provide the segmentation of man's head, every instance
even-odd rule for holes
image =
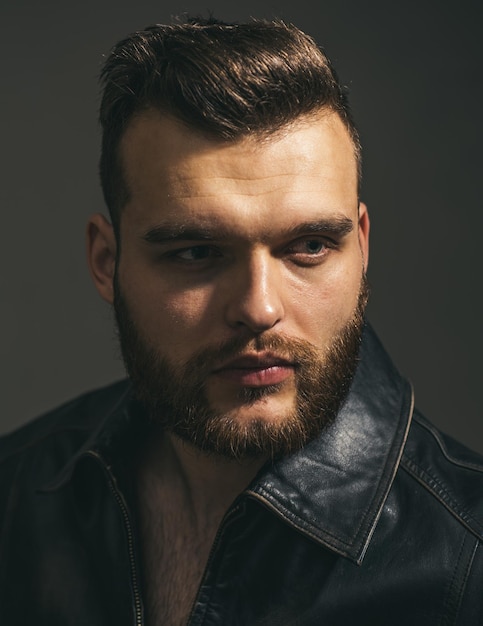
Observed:
[[[88,241],[91,272],[101,296],[114,305],[125,363],[137,391],[152,419],[204,450],[234,456],[289,453],[315,436],[335,413],[348,388],[355,366],[367,293],[365,275],[368,253],[369,220],[365,207],[358,201],[359,153],[357,138],[343,93],[327,60],[310,39],[291,26],[258,23],[243,25],[196,24],[155,27],[121,42],[108,59],[104,71],[105,92],[101,115],[104,127],[101,173],[114,227],[98,214],[90,220]]]

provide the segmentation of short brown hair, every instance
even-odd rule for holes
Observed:
[[[264,135],[274,132],[303,115],[314,113],[323,108],[336,112],[344,123],[352,139],[360,174],[360,147],[358,133],[350,112],[346,95],[328,58],[312,38],[294,26],[278,20],[270,21],[255,19],[245,23],[228,23],[210,18],[189,18],[169,25],[154,25],[133,33],[116,44],[109,54],[101,72],[103,91],[100,113],[100,120],[103,132],[100,171],[103,193],[115,230],[118,235],[120,213],[129,196],[119,156],[119,142],[132,117],[151,107],[172,115],[192,128],[218,139],[228,141],[252,134]]]

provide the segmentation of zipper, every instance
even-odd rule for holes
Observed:
[[[201,590],[204,584],[216,552],[218,549],[222,535],[230,523],[233,523],[233,518],[240,510],[245,508],[241,501],[236,501],[233,505],[225,514],[218,528],[210,550],[198,590],[192,605],[187,622],[187,626],[189,626],[194,618],[195,608],[200,598]]]
[[[108,483],[111,491],[118,505],[122,515],[128,543],[128,554],[130,566],[131,585],[133,593],[135,613],[135,626],[144,626],[142,603],[135,558],[134,537],[130,516],[127,504],[122,494],[116,485],[116,481],[107,464],[103,457],[94,451],[87,451],[84,456],[91,456],[100,464],[108,479]]]

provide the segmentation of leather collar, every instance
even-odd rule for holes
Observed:
[[[360,563],[367,548],[397,470],[408,433],[413,407],[412,387],[399,374],[370,326],[366,325],[363,336],[358,367],[347,398],[335,420],[318,438],[307,445],[299,452],[274,464],[253,483],[248,493],[261,500],[299,530],[338,553]]]

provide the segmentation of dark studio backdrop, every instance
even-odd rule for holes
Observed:
[[[364,150],[363,198],[369,206],[372,222],[371,253],[369,272],[372,294],[368,315],[400,370],[414,382],[417,406],[439,427],[483,453],[482,388],[482,266],[480,244],[483,229],[481,184],[483,127],[482,119],[483,83],[482,5],[480,1],[365,2],[361,0],[246,1],[242,4],[203,0],[152,2],[147,0],[125,3],[113,0],[84,2],[7,0],[0,10],[1,25],[1,231],[1,397],[0,432],[6,432],[75,395],[123,376],[109,308],[101,301],[90,282],[84,258],[85,220],[91,212],[104,211],[97,173],[100,134],[96,119],[99,100],[97,78],[102,58],[112,44],[127,33],[183,12],[206,14],[210,9],[218,18],[279,17],[291,21],[315,37],[335,63],[342,81],[349,86],[354,113],[361,131]]]

